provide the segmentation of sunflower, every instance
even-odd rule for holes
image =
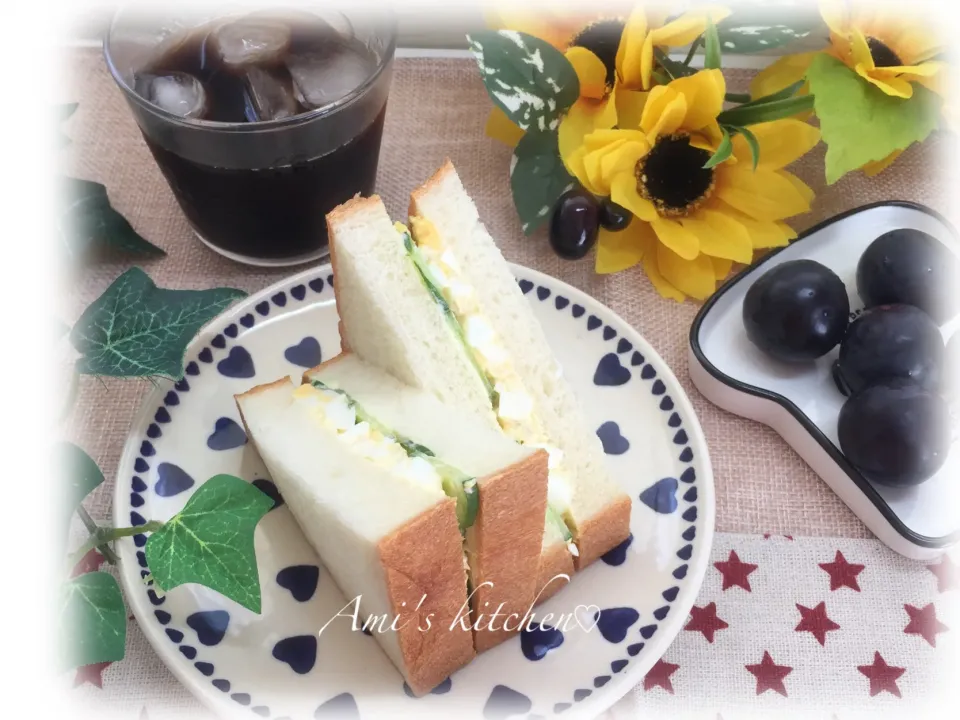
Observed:
[[[846,2],[842,0],[820,0],[820,13],[830,32],[830,44],[825,50],[785,56],[757,74],[751,85],[751,94],[754,98],[772,94],[803,79],[811,63],[819,52],[825,52],[843,62],[861,77],[888,95],[903,98],[912,98],[914,84],[920,84],[942,96],[946,86],[946,63],[936,59],[945,49],[942,40],[932,33],[927,25],[893,7],[884,7],[882,3]],[[882,160],[864,165],[867,175],[874,175],[891,164],[903,151],[897,150]],[[808,92],[805,86],[800,93]]]
[[[597,273],[614,273],[640,263],[661,295],[681,301],[687,295],[701,300],[714,292],[717,281],[727,275],[733,262],[751,263],[754,250],[785,245],[797,235],[783,220],[809,210],[813,193],[804,183],[783,169],[819,142],[819,130],[797,119],[786,119],[750,126],[760,148],[758,166],[754,169],[749,145],[740,135],[733,137],[733,153],[727,160],[712,167],[705,167],[723,137],[717,121],[727,88],[720,70],[706,70],[652,89],[648,94],[637,126],[595,130],[587,134],[578,148],[562,157],[567,168],[587,190],[629,210],[634,217],[626,229],[616,232],[600,230],[596,262]]]
[[[563,52],[578,76],[580,96],[561,121],[559,131],[560,147],[571,151],[580,144],[584,135],[596,129],[609,129],[618,123],[618,111],[629,116],[642,105],[644,93],[651,86],[655,49],[677,47],[691,43],[705,31],[709,19],[718,22],[731,13],[726,8],[714,5],[705,6],[669,20],[665,12],[648,10],[638,4],[626,19],[622,16],[595,15],[590,17],[555,10],[542,13],[505,10],[489,12],[488,21],[494,28],[518,30],[539,37]],[[524,133],[495,107],[488,118],[486,132],[490,136],[514,147]]]

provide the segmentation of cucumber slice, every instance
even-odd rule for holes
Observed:
[[[565,541],[570,542],[573,540],[573,535],[560,513],[555,510],[552,506],[548,505],[546,515],[547,519],[555,525],[555,526],[562,535]]]

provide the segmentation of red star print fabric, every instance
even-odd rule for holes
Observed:
[[[701,590],[673,642],[632,693],[608,713],[611,720],[644,717],[685,718],[705,720],[784,717],[823,720],[923,717],[931,698],[957,684],[951,677],[953,653],[960,651],[956,636],[960,623],[960,585],[957,561],[947,556],[927,563],[904,559],[876,541],[838,539],[717,534]]]

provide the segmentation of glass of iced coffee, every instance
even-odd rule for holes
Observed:
[[[313,11],[300,6],[295,10],[263,10],[160,16],[159,11],[120,10],[114,19],[104,43],[105,61],[131,107],[144,138],[191,226],[204,243],[231,259],[256,265],[291,265],[319,259],[327,254],[325,213],[358,193],[369,196],[374,188],[395,45],[395,27],[391,17],[348,13],[323,7]]]

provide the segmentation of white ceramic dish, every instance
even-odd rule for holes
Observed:
[[[863,207],[838,216],[816,226],[787,247],[770,254],[729,281],[703,307],[692,325],[690,336],[690,374],[695,385],[710,401],[733,413],[765,423],[777,431],[886,545],[909,558],[926,559],[938,556],[960,539],[960,444],[954,443],[947,462],[937,475],[917,487],[901,489],[871,483],[846,461],[837,444],[837,417],[844,400],[835,385],[830,372],[838,348],[809,366],[792,366],[772,360],[748,341],[742,322],[742,302],[749,287],[769,269],[788,260],[811,258],[833,269],[846,284],[853,315],[862,310],[863,304],[857,294],[855,278],[857,262],[868,245],[882,233],[897,228],[916,228],[934,236],[960,255],[960,247],[955,230],[932,210],[912,203],[888,202]],[[956,318],[941,329],[947,340],[959,322]]]
[[[285,506],[280,505],[261,520],[255,539],[263,599],[263,614],[255,615],[203,587],[186,585],[160,596],[141,578],[147,574],[143,534],[119,543],[122,583],[139,624],[168,667],[207,705],[224,716],[275,718],[497,718],[595,717],[641,681],[684,624],[707,568],[714,525],[714,495],[711,469],[704,438],[689,401],[671,371],[639,335],[611,311],[572,287],[519,266],[514,270],[593,426],[604,442],[610,469],[633,499],[632,540],[609,553],[536,612],[579,613],[600,622],[592,629],[541,629],[513,639],[484,654],[423,699],[407,696],[401,678],[371,637],[349,630],[349,620],[328,627],[314,643],[318,630],[347,603],[306,542]],[[205,328],[187,350],[186,377],[179,383],[163,383],[147,398],[130,433],[120,465],[114,505],[117,526],[169,519],[205,479],[219,473],[232,473],[271,490],[263,465],[245,438],[232,394],[288,374],[298,379],[303,370],[340,351],[329,265],[300,273],[237,304]]]

